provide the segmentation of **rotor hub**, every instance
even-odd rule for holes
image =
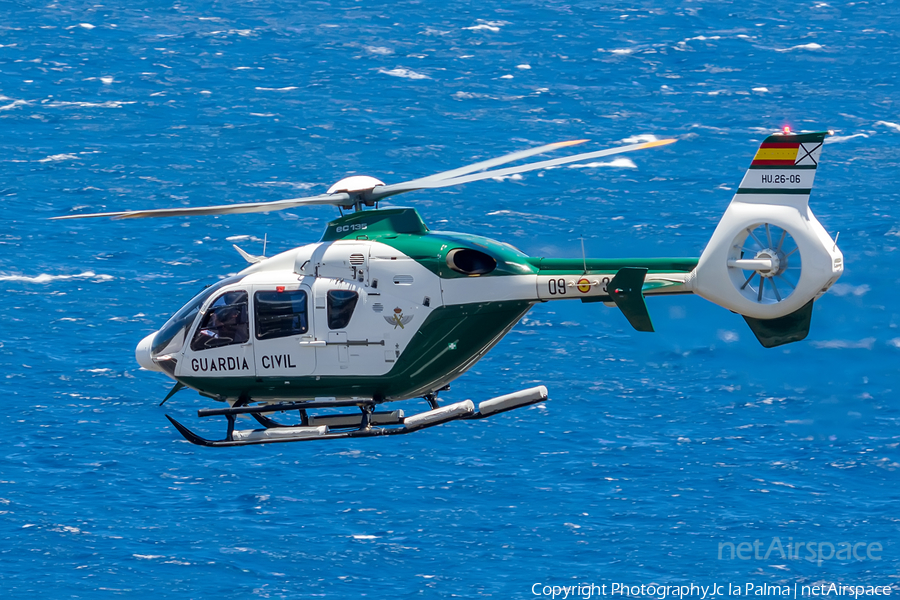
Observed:
[[[784,272],[787,266],[788,259],[782,251],[768,247],[756,253],[754,259],[771,260],[771,267],[757,270],[760,276],[766,278],[772,278]]]

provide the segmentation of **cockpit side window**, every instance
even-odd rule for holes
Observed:
[[[331,290],[327,292],[327,320],[329,329],[344,329],[349,323],[358,300],[358,293],[350,290]]]
[[[224,287],[234,284],[242,279],[244,275],[237,275],[219,281],[212,285],[206,287],[172,317],[165,324],[154,338],[151,352],[153,356],[177,353],[181,351],[201,306],[205,303],[207,299]]]
[[[212,303],[205,313],[191,342],[191,350],[196,351],[249,342],[249,336],[248,294],[244,291],[230,291],[222,294]]]
[[[263,340],[287,337],[302,334],[308,332],[307,303],[307,294],[302,290],[285,290],[280,292],[276,291],[262,291],[254,293],[255,333],[257,339]]]

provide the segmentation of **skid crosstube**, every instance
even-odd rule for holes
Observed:
[[[434,409],[407,417],[399,410],[391,412],[374,412],[375,403],[363,401],[297,402],[252,406],[246,406],[246,398],[229,408],[199,410],[198,417],[225,416],[229,422],[225,440],[209,440],[197,434],[170,416],[165,416],[186,440],[197,445],[211,447],[239,446],[319,440],[378,437],[394,435],[403,435],[452,421],[480,419],[548,400],[546,387],[540,386],[481,402],[476,410],[474,403],[470,400],[439,407],[433,397],[427,399]],[[275,412],[299,410],[303,424],[295,426],[279,424],[265,415]],[[314,408],[333,408],[359,406],[361,414],[337,414],[318,416],[307,416],[306,410]],[[265,428],[250,430],[234,430],[235,419],[238,415],[252,415]]]

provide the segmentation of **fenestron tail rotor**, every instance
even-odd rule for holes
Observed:
[[[280,211],[305,205],[332,205],[344,208],[360,208],[373,205],[381,199],[401,193],[424,189],[435,189],[559,166],[566,164],[671,144],[676,139],[665,139],[642,143],[625,145],[598,151],[584,153],[517,166],[491,170],[495,167],[562,148],[583,143],[588,140],[573,140],[544,145],[425,177],[395,184],[385,185],[373,178],[365,176],[356,176],[340,181],[331,188],[334,193],[265,202],[197,207],[189,207],[68,215],[51,218],[55,220],[106,217],[115,219],[236,214]]]
[[[735,238],[727,263],[730,277],[741,295],[748,300],[760,304],[772,304],[782,302],[792,294],[798,285],[802,266],[798,245],[788,230],[773,224],[765,222],[752,225],[742,230]]]

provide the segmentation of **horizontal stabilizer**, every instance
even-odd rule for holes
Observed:
[[[802,340],[806,338],[809,332],[811,321],[812,309],[814,300],[810,300],[807,304],[792,313],[775,319],[760,319],[744,316],[744,318],[759,341],[766,349]]]
[[[635,330],[645,332],[653,332],[654,330],[644,299],[642,289],[648,268],[627,267],[619,270],[607,286],[607,291],[615,303],[628,320]]]

